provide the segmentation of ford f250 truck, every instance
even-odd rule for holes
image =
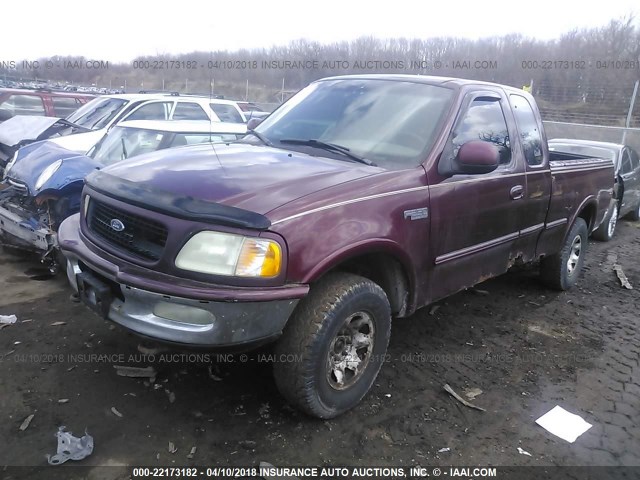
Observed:
[[[82,300],[98,314],[141,335],[181,345],[250,348],[275,340],[275,357],[297,360],[273,364],[276,383],[284,397],[303,411],[321,418],[334,417],[356,405],[371,387],[385,357],[392,318],[408,316],[421,307],[507,271],[513,265],[539,261],[543,280],[553,288],[568,289],[576,283],[584,260],[588,234],[600,225],[612,197],[613,162],[549,151],[535,99],[523,91],[495,84],[450,78],[392,75],[330,77],[308,85],[240,141],[228,145],[198,146],[140,156],[88,175],[82,196],[80,213],[64,221],[59,230],[60,245],[68,260],[67,275]]]

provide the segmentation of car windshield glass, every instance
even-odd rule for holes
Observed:
[[[83,106],[65,119],[75,124],[89,129],[96,130],[107,127],[109,123],[121,110],[129,101],[117,98],[97,98]]]
[[[119,161],[145,153],[156,151],[160,148],[163,139],[167,133],[154,130],[150,130],[128,127],[114,127],[109,133],[91,153],[91,157],[103,165],[109,165]]]
[[[451,102],[453,93],[450,89],[438,86],[404,81],[392,81],[372,79],[340,79],[316,82],[302,90],[259,125],[255,130],[276,147],[291,149],[302,149],[307,152],[342,159],[349,161],[346,157],[313,147],[312,140],[342,146],[352,154],[388,169],[401,169],[417,165],[424,160],[441,126],[441,121]],[[297,145],[290,140],[300,140]]]

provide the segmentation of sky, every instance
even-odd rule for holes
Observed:
[[[286,0],[246,0],[221,2],[213,0],[150,1],[146,0],[66,0],[62,2],[31,0],[27,3],[11,1],[0,4],[2,35],[0,42],[0,61],[27,60],[56,55],[82,55],[90,59],[129,62],[139,55],[173,54],[197,51],[230,50],[267,47],[286,44],[293,40],[304,38],[325,43],[354,39],[360,36],[422,38],[441,36],[458,36],[472,39],[514,33],[546,40],[555,38],[572,29],[602,26],[612,19],[635,13],[636,22],[640,22],[640,2],[636,0],[609,0],[605,2],[546,0],[527,1],[509,0],[456,0],[452,1],[398,0],[384,2],[353,0],[323,0],[319,2]]]

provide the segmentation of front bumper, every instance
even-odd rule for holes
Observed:
[[[0,234],[8,240],[10,244],[23,248],[43,253],[48,251],[57,245],[56,233],[45,227],[35,227],[25,218],[1,206],[0,207]]]
[[[84,303],[104,317],[140,335],[167,342],[192,346],[248,348],[276,338],[282,331],[288,319],[298,302],[308,291],[308,285],[295,285],[273,288],[254,288],[227,287],[210,285],[206,288],[193,286],[180,279],[129,264],[104,252],[99,254],[88,248],[79,231],[78,214],[64,221],[59,230],[60,247],[67,258],[67,276],[72,287],[79,292]]]

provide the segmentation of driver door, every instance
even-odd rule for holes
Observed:
[[[490,142],[498,146],[500,153],[500,163],[495,171],[484,174],[464,175],[456,174],[430,186],[431,219],[430,254],[433,270],[430,292],[432,301],[446,296],[506,271],[510,265],[514,250],[514,246],[519,236],[519,212],[526,196],[526,181],[522,159],[517,149],[512,149],[510,138],[516,138],[512,118],[507,100],[500,91],[473,92],[467,95],[446,145],[438,162],[448,162],[465,142],[476,140]]]

